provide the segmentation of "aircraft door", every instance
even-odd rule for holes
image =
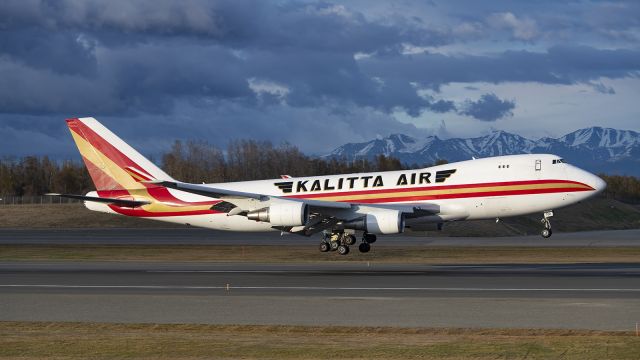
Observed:
[[[540,179],[541,175],[542,161],[541,159],[536,159],[535,162],[535,168],[534,166],[535,172],[535,178]]]

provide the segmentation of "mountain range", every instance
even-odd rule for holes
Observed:
[[[350,143],[340,146],[323,157],[336,157],[351,160],[367,158],[372,159],[381,154],[394,157],[406,164],[432,164],[441,158],[450,162],[494,156],[530,153],[550,153],[562,157],[568,162],[595,173],[602,173],[640,176],[640,133],[634,131],[597,127],[591,127],[575,131],[558,138],[545,137],[537,140],[531,140],[518,135],[502,131],[495,131],[485,136],[473,138],[454,138],[444,139],[434,136],[419,139],[403,134],[394,134],[384,138],[361,143]]]

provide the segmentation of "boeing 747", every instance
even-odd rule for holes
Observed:
[[[569,164],[558,156],[547,154],[531,154],[491,157],[410,170],[307,177],[284,176],[278,179],[207,184],[190,184],[174,179],[93,118],[67,119],[67,124],[97,190],[84,195],[68,194],[51,194],[83,200],[89,210],[229,231],[278,231],[308,236],[323,232],[319,248],[322,252],[334,250],[343,255],[349,254],[349,246],[357,243],[356,232],[362,232],[359,251],[368,253],[378,234],[397,234],[416,224],[433,224],[437,226],[450,221],[493,219],[536,213],[543,214],[541,235],[546,238],[552,235],[550,219],[553,210],[585,200],[601,192],[607,186],[601,178]]]

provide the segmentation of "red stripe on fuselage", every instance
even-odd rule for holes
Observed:
[[[206,215],[214,214],[218,214],[222,212],[220,212],[210,209],[202,210],[166,212],[151,212],[144,210],[141,208],[128,208],[116,206],[111,204],[112,205],[108,205],[112,210],[120,214],[128,216],[137,217],[158,217],[181,216]]]
[[[475,188],[501,186],[533,185],[540,184],[560,183],[569,185],[570,184],[585,186],[589,186],[580,182],[565,180],[525,180],[523,181],[497,182],[454,185],[424,186],[416,187],[409,187],[386,189],[364,190],[339,191],[327,193],[308,193],[292,195],[285,197],[302,199],[309,198],[316,198],[342,196],[353,195],[362,195],[377,194],[396,193],[421,191],[436,190],[452,190],[470,188]],[[590,186],[589,189],[575,189],[571,191],[577,191],[594,190]]]
[[[347,199],[343,200],[335,200],[339,202],[345,202],[369,204],[397,202],[425,201],[434,200],[468,198],[481,197],[507,196],[518,195],[528,195],[554,193],[588,191],[587,189],[564,188],[553,188],[551,189],[536,189],[520,190],[498,191],[493,191],[469,193],[448,194],[413,196],[405,196],[368,199],[351,200]]]

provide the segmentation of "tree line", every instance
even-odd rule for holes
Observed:
[[[607,187],[604,192],[604,196],[618,200],[623,202],[636,204],[640,203],[640,178],[629,176],[610,175],[600,174],[598,175],[607,183]]]
[[[297,147],[287,144],[276,146],[267,141],[245,140],[231,141],[225,151],[209,143],[197,141],[176,141],[168,152],[161,156],[161,168],[178,180],[195,183],[209,183],[277,178],[281,175],[306,176],[362,172],[398,170],[408,168],[397,159],[380,155],[373,160],[361,159],[354,161],[343,159],[311,157],[300,152]],[[7,157],[0,159],[0,196],[38,196],[49,192],[83,194],[94,189],[91,179],[83,163],[79,161],[69,161],[56,162],[47,157],[26,156],[21,158],[11,158]]]
[[[209,183],[277,178],[282,175],[299,176],[310,176],[349,173],[399,170],[429,166],[434,164],[415,164],[408,166],[401,163],[398,159],[381,155],[372,160],[366,159],[349,160],[342,158],[321,158],[305,155],[296,147],[289,144],[274,145],[267,141],[245,140],[231,141],[225,151],[209,143],[200,141],[175,141],[169,151],[161,156],[161,167],[174,178],[182,181],[196,183]],[[20,158],[0,158],[0,196],[37,196],[49,192],[83,194],[94,189],[93,184],[84,165],[78,161],[54,161],[46,157],[27,156]],[[640,203],[640,179],[632,176],[601,175],[608,185],[604,196],[631,203]],[[439,160],[437,164],[446,163],[446,160]]]

